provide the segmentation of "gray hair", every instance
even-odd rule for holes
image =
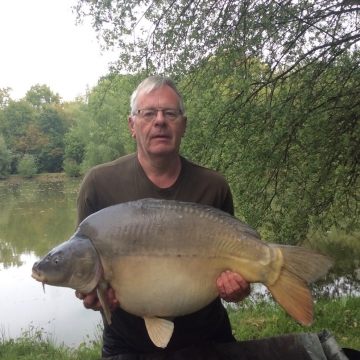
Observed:
[[[169,78],[156,75],[155,76],[151,76],[142,81],[138,86],[131,96],[130,101],[131,110],[131,114],[134,115],[136,111],[137,101],[137,97],[140,92],[147,94],[154,90],[156,90],[164,86],[168,86],[173,89],[179,98],[179,107],[183,114],[185,113],[185,108],[182,97],[174,82]]]

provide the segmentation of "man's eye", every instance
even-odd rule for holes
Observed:
[[[164,112],[164,116],[168,118],[175,118],[177,116],[175,112],[171,110],[167,110]]]
[[[151,117],[155,116],[155,112],[150,110],[147,110],[143,112],[143,116],[146,117]]]

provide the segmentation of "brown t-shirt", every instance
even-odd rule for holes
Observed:
[[[90,170],[84,179],[78,194],[77,205],[77,225],[90,214],[112,205],[147,198],[152,198],[193,202],[216,207],[233,215],[234,211],[231,191],[225,178],[216,172],[201,166],[181,157],[181,171],[177,180],[171,187],[164,189],[157,187],[146,175],[138,160],[136,153],[122,157],[112,162],[97,166]],[[195,313],[180,317],[174,319],[174,333],[165,351],[177,350],[203,342],[229,342],[234,340],[227,314],[219,298],[205,308]],[[164,351],[157,348],[151,341],[148,336],[143,319],[130,314],[119,308],[112,313],[112,324],[104,327],[103,341],[103,358],[119,354]]]

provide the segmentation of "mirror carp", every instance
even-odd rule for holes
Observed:
[[[84,219],[73,236],[67,241],[51,250],[44,258],[33,265],[32,277],[44,284],[72,288],[86,294],[96,288],[108,323],[111,324],[111,314],[105,299],[105,292],[109,285],[113,288],[117,299],[124,310],[144,319],[149,336],[156,346],[165,348],[171,338],[174,326],[170,319],[200,310],[219,296],[216,284],[217,277],[224,271],[229,270],[239,273],[249,283],[263,283],[283,309],[301,324],[308,325],[312,323],[314,312],[312,297],[307,285],[324,276],[333,264],[332,259],[320,253],[300,247],[264,243],[257,232],[245,223],[218,209],[198,204],[167,200],[145,199],[112,206],[99,211]]]

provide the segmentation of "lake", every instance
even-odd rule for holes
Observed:
[[[74,231],[76,210],[75,206],[77,193],[81,180],[73,179],[59,180],[55,178],[48,181],[40,180],[22,180],[0,181],[0,282],[1,286],[0,309],[0,332],[7,338],[16,338],[24,331],[31,329],[42,329],[46,333],[51,333],[58,344],[62,342],[70,346],[75,346],[95,338],[100,320],[100,314],[83,308],[82,302],[76,298],[72,289],[46,286],[44,292],[40,283],[31,278],[31,269],[35,261],[42,257],[56,245],[68,239]]]
[[[85,341],[91,340],[99,335],[98,328],[100,321],[100,314],[83,308],[82,301],[78,300],[71,289],[47,286],[44,293],[40,283],[31,278],[31,269],[34,262],[42,257],[55,246],[68,239],[74,232],[76,213],[75,205],[77,192],[80,185],[81,179],[59,178],[55,176],[51,179],[13,180],[0,181],[0,282],[1,286],[0,309],[0,334],[8,338],[15,338],[30,329],[42,329],[46,333],[52,334],[57,343],[63,342],[69,346],[76,346]],[[345,294],[359,295],[360,283],[360,242],[358,237],[345,235],[333,229],[325,234],[309,239],[307,246],[318,249],[335,258],[336,264],[327,278],[311,286],[315,298],[341,296]]]

